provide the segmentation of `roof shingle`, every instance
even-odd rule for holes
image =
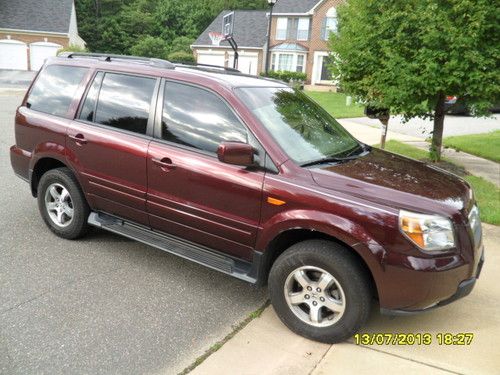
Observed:
[[[275,4],[273,12],[276,13],[287,13],[285,14],[296,13],[301,14],[306,13],[312,9],[315,5],[322,0],[277,0],[276,4]]]
[[[68,34],[70,24],[71,12],[73,4],[73,0],[0,0],[0,28],[11,29],[35,31],[64,33]]]
[[[262,48],[266,42],[268,19],[266,16],[267,11],[263,10],[234,10],[234,30],[233,37],[239,47],[253,47]],[[212,44],[209,36],[209,32],[221,32],[222,28],[223,16],[231,12],[230,10],[223,10],[202,33],[193,44],[196,45],[211,46]],[[222,42],[220,46],[229,47],[228,42]]]

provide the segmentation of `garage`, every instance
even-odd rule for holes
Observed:
[[[225,52],[221,51],[206,51],[208,52],[203,51],[199,51],[197,57],[197,63],[199,64],[203,64],[220,66],[224,66],[225,64]]]
[[[238,58],[238,70],[245,74],[257,75],[258,69],[258,53],[256,53],[241,51]],[[229,64],[232,68],[233,64],[233,57],[234,55],[231,51],[230,56],[230,60]]]
[[[30,44],[30,70],[38,71],[40,69],[44,62],[48,57],[52,57],[57,55],[57,51],[63,47],[59,44],[48,42],[36,42]]]
[[[21,41],[10,39],[0,39],[0,69],[24,70],[28,70],[27,51],[27,45]]]

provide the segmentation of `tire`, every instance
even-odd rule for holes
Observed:
[[[88,230],[87,220],[90,213],[90,209],[86,201],[82,190],[76,178],[68,168],[56,168],[48,171],[42,176],[38,185],[38,192],[37,196],[39,211],[44,221],[51,231],[60,237],[71,240],[79,238],[85,235]]]
[[[309,240],[293,245],[277,258],[271,269],[268,282],[271,302],[276,312],[284,324],[295,333],[310,339],[326,343],[336,343],[348,339],[364,325],[370,313],[372,296],[370,278],[351,250],[333,242],[322,240]]]

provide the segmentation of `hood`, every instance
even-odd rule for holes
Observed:
[[[458,177],[448,172],[424,163],[374,148],[368,154],[357,159],[340,164],[311,169],[313,179],[321,187],[344,192],[377,203],[385,204],[398,209],[406,209],[419,212],[436,213],[446,214],[450,216],[468,209],[472,199],[472,193],[467,183]]]

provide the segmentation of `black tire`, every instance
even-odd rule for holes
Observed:
[[[269,291],[272,304],[276,312],[284,324],[295,333],[310,339],[326,343],[335,343],[343,341],[349,338],[363,326],[368,318],[371,309],[372,295],[370,280],[366,270],[360,265],[359,261],[351,250],[333,242],[324,240],[308,240],[292,246],[279,256],[273,265],[269,277]],[[331,315],[333,324],[325,327],[319,327],[308,323],[299,318],[288,304],[285,295],[285,287],[287,279],[292,272],[304,266],[315,267],[327,271],[340,285],[345,297],[345,310],[337,316],[338,322],[332,317],[336,314]],[[328,310],[322,310],[321,315],[332,312]],[[310,305],[302,304],[302,308],[307,310]],[[307,303],[315,303],[308,299]],[[314,293],[315,300],[319,297]]]
[[[79,238],[83,236],[87,233],[89,227],[87,221],[90,213],[90,209],[87,203],[83,192],[77,180],[71,171],[67,168],[56,168],[48,171],[42,176],[38,185],[37,196],[39,211],[44,221],[51,231],[60,237],[71,240]],[[47,208],[46,201],[46,196],[47,190],[54,184],[64,187],[68,191],[70,196],[68,202],[73,210],[73,215],[67,226],[60,226],[52,219]]]

